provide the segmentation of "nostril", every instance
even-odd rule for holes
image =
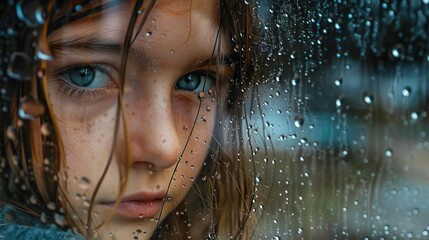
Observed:
[[[169,168],[173,166],[177,163],[179,156],[181,152],[180,146],[180,141],[173,131],[168,134],[156,132],[156,133],[145,130],[145,132],[139,131],[131,131],[130,142],[131,158],[133,162],[133,166],[143,166],[140,164],[144,163],[149,170],[154,171]],[[169,129],[162,129],[166,131]]]

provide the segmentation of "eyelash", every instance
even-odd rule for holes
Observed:
[[[72,85],[64,81],[60,81],[60,88],[65,95],[66,93],[66,95],[74,98],[81,99],[86,95],[90,97],[95,100],[101,98],[105,97],[109,95],[108,91],[105,89],[94,89],[92,90],[79,88]]]
[[[216,73],[214,72],[202,70],[198,70],[196,71],[190,72],[180,77],[176,82],[175,89],[193,92],[197,92],[206,91],[212,88],[215,83],[217,79],[216,77]],[[191,90],[180,89],[179,86],[178,86],[181,80],[187,77],[189,77],[195,75],[199,77],[200,84],[199,82],[198,86],[195,89]],[[204,89],[199,90],[197,89],[202,88]],[[204,78],[206,79],[201,79]]]
[[[105,64],[83,64],[79,65],[74,65],[61,69],[55,73],[54,72],[55,77],[59,82],[59,88],[62,92],[64,94],[70,97],[78,99],[82,99],[88,97],[93,99],[93,100],[102,98],[110,95],[109,91],[111,91],[117,88],[117,86],[114,82],[110,76],[112,69]],[[77,86],[68,80],[64,79],[66,74],[70,74],[71,71],[79,69],[83,69],[84,68],[89,68],[93,69],[96,73],[100,73],[105,75],[109,77],[109,86],[100,88],[88,88]]]

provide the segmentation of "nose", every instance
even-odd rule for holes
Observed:
[[[125,114],[127,118],[128,132],[132,165],[148,164],[155,169],[166,169],[172,167],[177,162],[181,152],[181,144],[176,127],[174,114],[171,107],[171,90],[159,88],[153,91],[146,91],[126,97]]]

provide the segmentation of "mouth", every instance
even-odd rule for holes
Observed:
[[[162,207],[164,200],[165,196],[165,192],[160,191],[158,192],[138,192],[133,194],[127,195],[121,200],[118,206],[115,210],[117,214],[129,218],[137,218],[141,219],[154,217],[158,215]],[[102,204],[113,209],[115,201],[112,201]]]

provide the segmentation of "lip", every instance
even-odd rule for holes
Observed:
[[[138,192],[133,194],[127,195],[121,200],[118,206],[115,210],[117,214],[129,218],[148,218],[157,216],[161,209],[165,198],[165,192],[160,191],[154,192],[146,192]],[[108,207],[113,208],[115,201],[110,201],[102,204]]]

